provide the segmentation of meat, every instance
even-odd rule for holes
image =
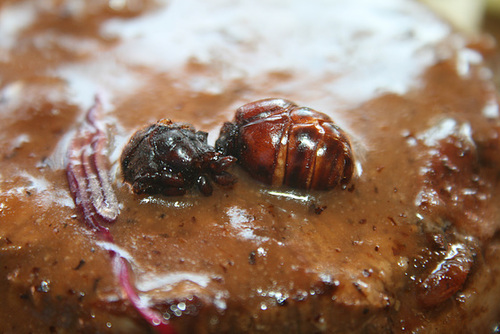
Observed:
[[[362,333],[399,332],[494,332],[500,322],[500,240],[498,115],[493,112],[498,106],[495,90],[479,52],[467,48],[467,41],[420,4],[409,0],[371,1],[308,1],[247,2],[182,0],[167,3],[105,1],[78,5],[73,1],[4,3],[0,10],[0,17],[15,17],[17,24],[0,31],[0,126],[1,130],[0,219],[0,331],[4,333],[97,332],[154,333],[158,320],[179,333],[294,333],[339,332]],[[272,97],[283,97],[327,114],[349,136],[356,172],[345,189],[307,190],[262,184],[253,179],[236,163],[227,169],[239,179],[232,187],[213,187],[212,196],[201,196],[196,190],[181,196],[133,193],[123,178],[119,158],[128,140],[138,130],[167,117],[208,133],[207,144],[212,146],[223,123],[232,119],[235,109],[249,102]],[[103,195],[118,202],[104,238],[84,219],[78,197],[72,197],[65,171],[67,150],[74,143],[97,94],[101,102],[98,149],[110,164],[87,163],[90,173],[110,177]]]

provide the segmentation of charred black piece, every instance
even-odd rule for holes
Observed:
[[[236,159],[231,156],[224,156],[207,143],[207,132],[197,131],[190,125],[175,123],[168,119],[164,119],[136,132],[124,149],[121,156],[121,167],[125,181],[131,184],[134,192],[138,194],[161,194],[169,196],[182,195],[190,188],[197,186],[201,193],[207,196],[211,195],[213,190],[210,179],[216,183],[225,186],[232,185],[237,179],[226,171]]]

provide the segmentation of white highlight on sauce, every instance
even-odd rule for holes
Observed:
[[[244,80],[253,86],[267,85],[268,75],[275,73],[285,73],[297,76],[298,80],[286,80],[281,83],[273,83],[273,91],[308,90],[318,90],[313,94],[319,99],[333,93],[342,102],[358,103],[384,92],[404,93],[425,67],[435,63],[436,57],[432,47],[443,40],[450,31],[446,25],[429,16],[427,10],[416,4],[394,0],[366,0],[354,3],[341,0],[329,1],[323,0],[301,1],[276,0],[270,1],[232,1],[224,0],[212,1],[178,0],[169,2],[168,6],[149,15],[130,20],[112,20],[101,30],[105,35],[119,36],[124,42],[115,50],[131,65],[153,66],[159,71],[178,78],[192,90],[218,95],[237,80]],[[189,74],[188,79],[182,72],[191,63],[209,67],[213,76]],[[307,25],[296,23],[305,20]],[[415,19],[419,20],[419,25],[414,24]],[[365,73],[371,73],[368,80]]]

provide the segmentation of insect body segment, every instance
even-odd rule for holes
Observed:
[[[326,115],[306,107],[300,107],[292,102],[282,99],[266,99],[247,104],[239,108],[236,113],[234,122],[226,122],[222,128],[220,136],[216,143],[217,149],[224,154],[235,156],[239,162],[250,174],[254,178],[264,183],[277,186],[282,185],[298,188],[324,190],[333,188],[339,184],[344,187],[348,184],[354,171],[353,156],[351,146],[347,137],[341,129]]]

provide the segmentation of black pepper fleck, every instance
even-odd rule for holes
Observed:
[[[256,261],[256,253],[255,251],[251,251],[249,254],[248,260],[250,265],[255,265]]]
[[[78,270],[84,265],[85,265],[86,262],[82,259],[81,259],[78,264],[75,268],[72,269],[74,270]]]
[[[318,215],[320,215],[325,209],[326,211],[327,206],[323,205],[324,206],[319,206],[313,205],[313,212]]]

